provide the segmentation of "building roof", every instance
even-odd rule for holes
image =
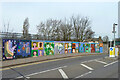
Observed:
[[[120,41],[120,38],[116,38],[116,41]]]
[[[93,38],[85,40],[85,42],[91,42],[91,41],[95,42],[96,41],[100,43],[103,43],[103,39],[102,41],[101,37],[97,38]]]

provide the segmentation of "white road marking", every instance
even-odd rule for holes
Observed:
[[[100,60],[102,58],[96,58],[98,59],[94,59],[86,61],[80,62],[82,63],[91,62],[96,60]]]
[[[95,61],[103,64],[107,64],[107,63],[102,61],[96,60]]]
[[[25,77],[32,76],[37,74],[44,73],[49,71],[56,70],[58,69],[68,67],[66,66],[62,66],[64,67],[60,67],[52,69],[39,72],[34,73],[27,75],[25,75]],[[21,77],[16,77],[19,78],[23,78],[23,76],[19,76]]]
[[[90,70],[94,70],[94,69],[84,64],[81,64],[82,66]]]
[[[85,63],[89,61],[84,61],[80,63]]]
[[[88,62],[94,61],[94,58],[93,60],[89,60]]]
[[[108,56],[104,57],[107,58],[108,58]]]
[[[80,62],[83,63],[94,61],[94,60],[95,59],[91,60]]]
[[[73,80],[77,78],[80,78],[88,74],[92,73],[92,71],[90,71],[88,72],[83,74],[74,78]]]
[[[65,72],[61,69],[58,69],[60,73],[64,79],[68,79],[68,77]]]
[[[119,61],[115,61],[113,62],[108,64],[103,67],[106,67],[115,63]]]

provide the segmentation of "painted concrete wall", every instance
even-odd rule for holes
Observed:
[[[79,53],[87,52],[88,53],[92,52],[92,53],[94,52],[99,53],[103,53],[103,44],[96,43],[80,42],[64,41],[49,41],[33,40],[24,40],[8,39],[4,39],[0,40],[3,42],[1,42],[2,46],[2,59],[13,59],[18,58],[31,57],[44,56],[49,55],[60,54],[64,54]],[[94,47],[93,45],[91,49],[91,44],[94,44]],[[92,49],[96,49],[92,51],[91,51]]]

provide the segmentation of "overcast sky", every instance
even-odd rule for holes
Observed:
[[[64,17],[68,18],[72,16],[74,13],[74,15],[78,15],[86,17],[86,16],[90,18],[91,22],[91,26],[93,30],[95,33],[95,37],[102,36],[102,37],[107,35],[111,39],[113,39],[112,29],[113,23],[118,23],[118,2],[4,2],[1,4],[2,12],[2,23],[6,23],[6,25],[9,20],[10,24],[10,32],[13,28],[14,32],[22,32],[22,26],[25,18],[28,17],[29,19],[30,27],[29,32],[32,33],[37,33],[36,25],[38,25],[41,21],[45,21],[50,18],[57,19],[63,19]],[[3,29],[3,25],[2,27],[2,31],[4,31]],[[116,36],[117,37],[118,37],[117,33]],[[118,30],[117,27],[116,30]]]

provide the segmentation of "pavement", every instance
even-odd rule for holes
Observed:
[[[17,59],[9,60],[2,61],[2,68],[7,67],[18,65],[25,64],[33,63],[38,62],[50,60],[57,59],[70,57],[79,56],[93,55],[100,55],[104,53],[73,53],[75,54],[71,53],[73,54],[57,54],[53,55],[41,56],[35,57],[21,58]]]
[[[48,79],[48,78],[52,80],[56,79],[58,80],[58,79],[62,80],[67,79],[75,80],[85,78],[102,78],[100,79],[106,78],[117,79],[119,77],[118,74],[118,62],[119,62],[117,58],[109,58],[107,54],[103,54],[99,55],[95,55],[83,56],[78,56],[66,58],[50,60],[44,62],[44,61],[40,63],[39,62],[31,63],[28,66],[27,64],[23,66],[22,65],[18,65],[10,67],[4,68],[1,70],[2,74],[2,78],[5,79],[17,80],[21,80],[23,78],[27,80],[34,79]]]

